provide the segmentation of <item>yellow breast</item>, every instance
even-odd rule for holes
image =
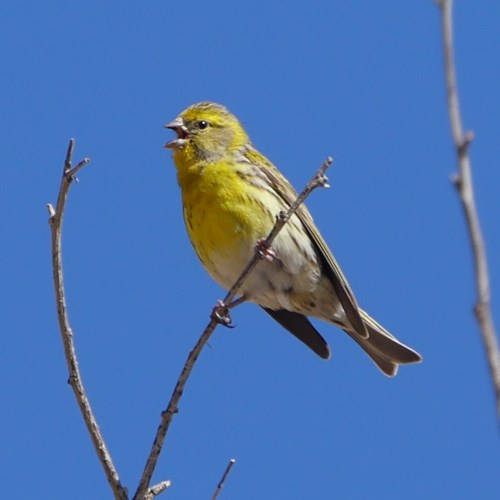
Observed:
[[[260,199],[262,195],[261,190],[244,179],[235,169],[233,165],[223,161],[213,164],[208,164],[200,168],[191,168],[179,174],[179,181],[182,191],[185,223],[192,243],[200,259],[209,272],[224,286],[239,273],[251,256],[258,239],[266,236],[274,223],[274,216]]]

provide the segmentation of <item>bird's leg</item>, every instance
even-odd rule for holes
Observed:
[[[229,309],[231,309],[239,305],[247,300],[247,296],[243,295],[242,296],[234,300],[229,304],[226,307]]]
[[[276,255],[269,244],[266,238],[262,238],[257,241],[256,246],[256,252],[259,258],[267,260],[271,262],[276,258]]]

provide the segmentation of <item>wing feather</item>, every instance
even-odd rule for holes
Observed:
[[[325,241],[316,226],[311,215],[306,206],[303,204],[298,207],[296,214],[314,243],[322,262],[323,270],[328,276],[338,296],[340,302],[353,329],[363,338],[368,338],[368,333],[359,311],[359,307],[352,291],[344,275]],[[261,175],[267,177],[273,187],[282,199],[287,207],[291,206],[298,195],[292,186],[289,182],[270,161],[253,148],[246,150],[245,155],[250,162],[259,168]],[[266,169],[260,166],[265,163]]]
[[[263,308],[267,313],[283,327],[291,333],[323,359],[330,359],[330,350],[328,345],[324,339],[305,316],[297,313],[285,310],[272,310],[267,308]]]

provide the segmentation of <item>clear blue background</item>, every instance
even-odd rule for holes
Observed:
[[[188,105],[204,99],[226,104],[243,122],[255,144],[301,189],[328,154],[336,158],[329,175],[332,188],[316,192],[307,204],[343,268],[361,304],[394,333],[423,354],[424,364],[402,368],[395,380],[384,377],[354,343],[333,326],[317,324],[334,349],[331,362],[321,361],[252,304],[234,311],[235,330],[218,329],[190,378],[157,469],[155,480],[172,479],[169,499],[209,498],[231,457],[238,459],[220,499],[497,498],[500,489],[498,428],[488,372],[472,309],[475,299],[470,252],[460,205],[449,178],[456,169],[445,102],[439,13],[433,1],[340,2],[192,1],[97,2],[3,0],[0,17],[1,109],[0,129],[2,272],[0,382],[2,390],[0,473],[3,497],[67,499],[112,498],[69,387],[55,311],[46,203],[55,203],[68,139],[77,138],[75,161],[87,156],[93,158],[70,193],[65,222],[63,248],[68,305],[84,381],[103,432],[124,484],[134,491],[160,418],[184,361],[206,323],[212,306],[224,294],[199,265],[183,228],[179,192],[170,153],[162,147],[173,135],[161,127]],[[498,0],[456,2],[455,18],[457,66],[465,126],[477,135],[471,148],[479,209],[488,248],[496,320],[500,303],[500,139],[500,5]]]

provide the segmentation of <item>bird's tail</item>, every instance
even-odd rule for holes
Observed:
[[[417,363],[422,361],[421,355],[409,347],[400,342],[372,318],[364,311],[364,310],[359,309],[360,314],[369,335],[368,338],[363,338],[356,332],[345,330],[365,351],[379,368],[382,372],[391,377],[397,374],[398,364],[404,364]]]

